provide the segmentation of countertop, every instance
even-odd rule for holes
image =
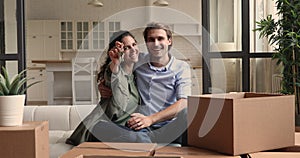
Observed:
[[[32,60],[32,63],[46,64],[49,63],[71,63],[71,60]]]

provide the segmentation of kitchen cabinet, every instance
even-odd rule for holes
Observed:
[[[92,49],[95,50],[104,50],[105,46],[105,39],[106,41],[105,34],[105,29],[104,22],[93,21],[92,24],[92,44],[91,42],[92,46]]]
[[[108,45],[109,41],[109,37],[115,32],[120,30],[121,28],[121,23],[118,21],[110,21],[106,22],[98,21],[61,21],[60,24],[60,51],[63,52],[87,51],[100,50],[104,50],[106,45]]]
[[[26,52],[27,68],[28,68],[27,75],[29,77],[34,77],[34,79],[27,82],[27,85],[35,81],[43,81],[33,86],[27,90],[27,103],[32,104],[39,103],[47,101],[47,84],[46,75],[45,71],[44,64],[36,64],[32,63],[32,60],[43,60],[47,59],[52,60],[58,60],[60,55],[59,54],[59,21],[55,20],[28,20],[26,26],[26,48],[27,48]]]
[[[89,22],[87,21],[77,21],[76,24],[76,42],[77,50],[89,50],[90,48],[89,36],[88,36],[90,28],[89,30],[90,25],[89,27]]]
[[[27,57],[26,57],[28,65],[31,66],[30,60],[43,60],[47,59],[54,60],[58,60],[60,55],[59,54],[59,22],[56,20],[28,20],[27,23],[27,33],[26,37],[27,41]]]
[[[71,21],[61,21],[60,24],[60,51],[73,51],[75,50],[74,45],[74,41],[73,37],[74,39],[73,33],[74,35],[74,29],[73,22]]]
[[[32,102],[30,103],[37,102],[47,102],[48,91],[47,90],[47,78],[45,68],[41,67],[34,67],[36,68],[32,68],[28,69],[27,73],[27,77],[30,78],[35,78],[28,81],[27,84],[28,85],[31,83],[38,81],[42,81],[39,83],[34,85],[27,90],[27,102]]]

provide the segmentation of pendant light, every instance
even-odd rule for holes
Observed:
[[[153,4],[153,5],[160,6],[168,6],[169,4],[167,1],[163,0],[156,0]]]
[[[103,3],[98,0],[92,0],[87,4],[90,5],[97,7],[103,7]]]

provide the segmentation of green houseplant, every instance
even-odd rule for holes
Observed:
[[[274,46],[275,53],[274,54],[273,59],[276,59],[278,64],[282,66],[281,75],[282,73],[281,93],[286,94],[291,94],[295,95],[295,103],[296,125],[299,126],[300,125],[297,120],[297,116],[299,119],[300,113],[300,107],[299,103],[300,95],[300,74],[299,70],[300,66],[300,14],[299,16],[300,8],[300,0],[276,0],[275,2],[276,4],[278,19],[273,18],[272,15],[268,15],[265,19],[261,19],[261,20],[257,22],[257,27],[254,31],[260,31],[260,37],[267,37],[270,44]]]
[[[2,73],[4,74],[0,74],[0,126],[14,126],[21,125],[23,121],[23,112],[25,100],[25,94],[24,94],[28,88],[41,81],[38,81],[34,82],[25,87],[24,86],[27,81],[34,78],[26,78],[25,75],[26,70],[24,70],[10,79],[9,76],[8,72],[5,67],[2,67]]]

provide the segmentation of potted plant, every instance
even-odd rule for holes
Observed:
[[[288,0],[290,1],[282,0],[275,0],[276,5],[278,17],[278,19],[273,18],[272,15],[268,15],[265,19],[261,19],[260,21],[256,22],[258,26],[254,31],[260,31],[260,37],[267,37],[270,44],[274,46],[275,52],[273,58],[277,60],[277,64],[280,64],[282,67],[281,75],[282,75],[281,89],[281,93],[286,94],[291,94],[295,95],[295,102],[296,126],[300,126],[299,115],[300,117],[300,107],[299,103],[300,95],[300,74],[299,70],[300,66],[300,14],[299,16],[300,8],[300,1],[296,0]]]
[[[10,80],[9,75],[5,67],[2,67],[2,73],[4,74],[0,74],[0,126],[14,126],[21,125],[23,121],[23,115],[25,99],[25,95],[26,89],[39,82],[41,81],[38,81],[34,82],[24,88],[25,83],[30,79],[25,78],[25,74],[26,70],[24,70],[18,74],[16,75]]]

